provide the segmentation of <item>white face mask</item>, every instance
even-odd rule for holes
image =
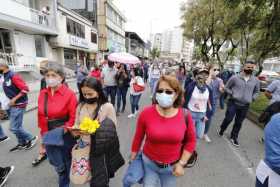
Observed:
[[[48,87],[54,87],[58,86],[61,82],[61,80],[54,78],[46,78],[46,83]]]
[[[168,108],[172,107],[174,103],[173,99],[174,97],[174,93],[171,95],[169,95],[165,93],[157,93],[156,95],[156,99],[160,107],[164,108]]]

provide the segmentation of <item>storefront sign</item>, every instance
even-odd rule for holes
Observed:
[[[69,37],[70,45],[79,47],[83,48],[87,48],[87,49],[89,48],[89,44],[85,39],[81,38],[71,35]]]

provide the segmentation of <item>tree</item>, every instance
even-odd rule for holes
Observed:
[[[150,53],[153,59],[154,61],[154,59],[159,57],[160,56],[160,52],[157,48],[153,48]]]

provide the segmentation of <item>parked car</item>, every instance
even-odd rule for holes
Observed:
[[[269,85],[275,80],[280,80],[280,74],[272,71],[263,71],[258,77],[259,81],[260,79],[261,85],[261,91],[265,91],[267,89],[268,85]]]

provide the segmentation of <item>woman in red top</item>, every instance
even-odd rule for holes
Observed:
[[[62,83],[64,77],[64,72],[61,65],[57,64],[48,64],[47,70],[45,75],[47,86],[47,88],[41,90],[38,101],[38,119],[40,131],[43,141],[43,143],[40,149],[42,153],[46,151],[50,163],[54,166],[57,173],[59,177],[59,187],[68,187],[70,182],[69,177],[71,162],[71,152],[72,148],[75,143],[74,139],[67,130],[67,127],[71,127],[74,125],[76,112],[77,100],[75,93],[70,89]],[[52,145],[56,143],[48,144],[46,142],[46,136],[52,137],[48,139],[56,139],[58,144],[60,141],[58,140],[63,140],[63,144],[56,145]]]
[[[93,69],[90,73],[90,76],[96,78],[97,80],[101,80],[101,72],[97,64],[94,64]]]
[[[158,186],[158,182],[159,180],[162,187],[176,187],[176,177],[183,176],[184,174],[184,170],[183,166],[186,164],[195,148],[196,140],[194,126],[190,112],[185,119],[185,111],[181,108],[183,92],[180,84],[173,76],[162,76],[159,80],[156,88],[155,101],[156,104],[146,108],[144,110],[140,115],[137,123],[137,127],[132,146],[131,160],[135,160],[145,136],[145,141],[143,149],[143,163],[145,172],[144,181],[144,186],[154,187]],[[186,119],[188,124],[185,123]]]

